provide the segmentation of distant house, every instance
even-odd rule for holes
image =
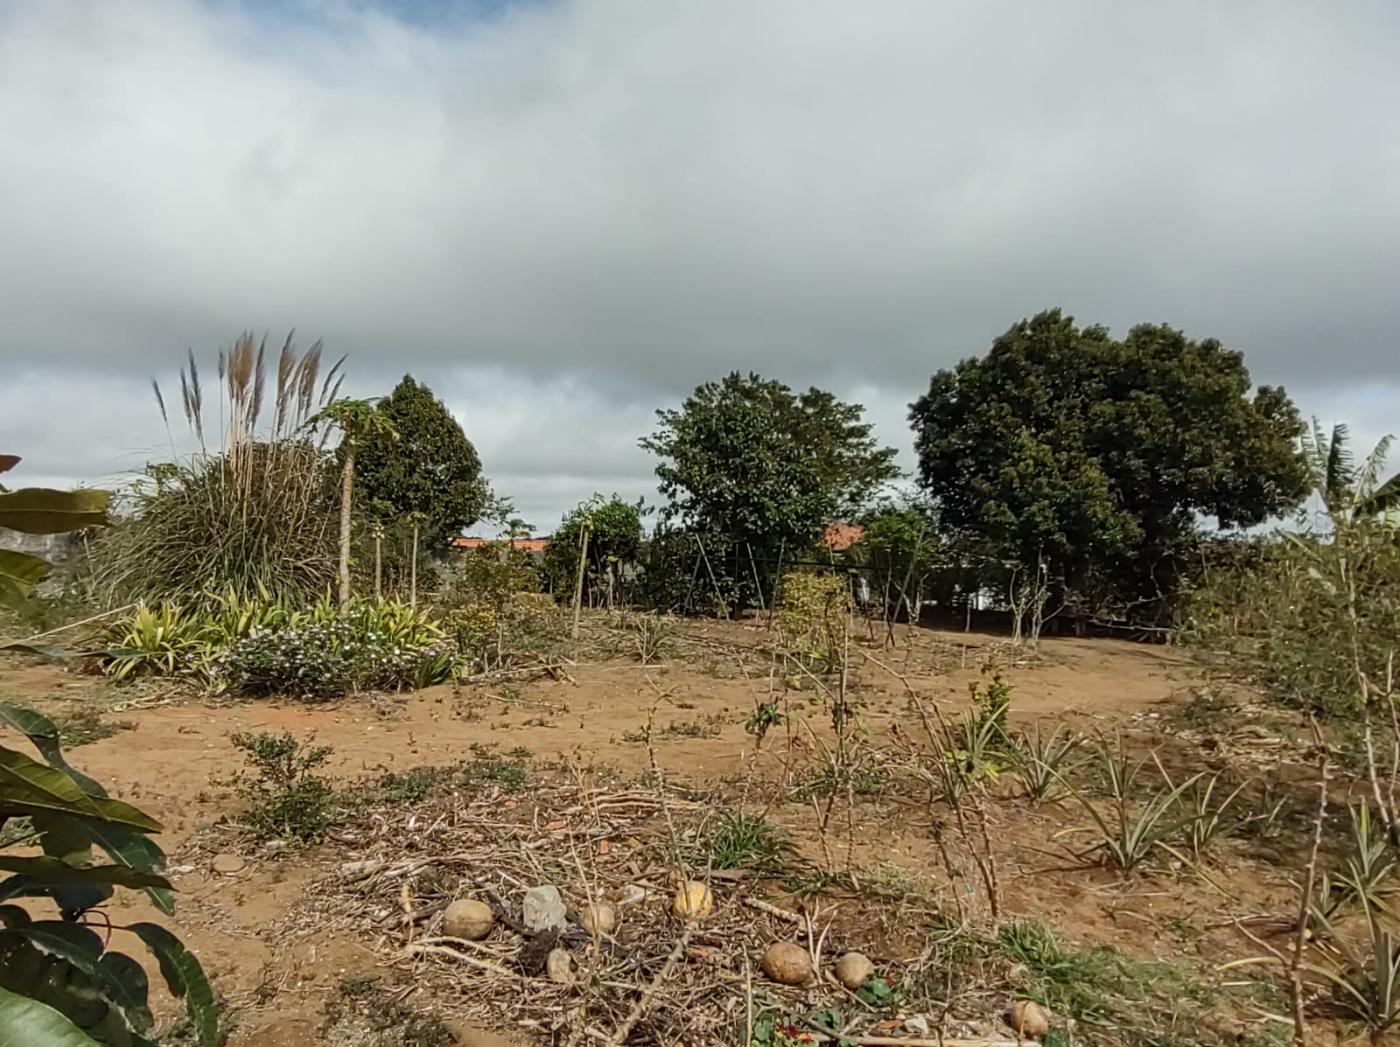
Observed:
[[[535,556],[543,556],[548,546],[549,538],[497,539],[475,536],[459,536],[451,540],[451,547],[456,550],[469,551],[490,545],[507,544],[514,548]],[[834,552],[846,552],[863,538],[865,531],[862,525],[846,522],[833,522],[828,524],[822,538],[822,545]]]
[[[496,539],[473,536],[459,536],[451,540],[451,547],[456,550],[469,551],[491,545],[507,544],[511,547],[536,556],[543,555],[548,545],[548,538],[504,539]]]
[[[822,541],[825,546],[834,552],[844,552],[850,549],[862,539],[865,533],[864,527],[858,524],[843,522],[832,522],[827,525]]]

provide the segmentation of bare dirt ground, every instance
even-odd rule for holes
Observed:
[[[758,651],[769,637],[757,623],[682,623],[680,651],[648,666],[599,628],[565,680],[541,679],[430,689],[403,696],[369,696],[332,704],[204,702],[152,683],[128,689],[47,665],[13,665],[0,669],[0,695],[59,717],[95,704],[131,727],[70,752],[72,763],[159,818],[179,896],[174,926],[204,963],[226,1007],[234,1046],[354,1042],[330,1023],[347,987],[375,978],[395,987],[395,1003],[433,1012],[456,1028],[459,1043],[489,1045],[550,1042],[535,1031],[501,1022],[486,1030],[474,1006],[473,969],[441,964],[422,978],[397,953],[394,929],[371,935],[327,901],[338,869],[362,853],[356,828],[343,829],[318,848],[271,853],[235,829],[241,803],[231,780],[242,764],[228,737],[235,731],[287,730],[333,748],[330,772],[340,785],[417,767],[458,764],[476,751],[527,751],[540,780],[640,780],[655,760],[670,782],[707,799],[760,810],[791,833],[800,856],[817,868],[829,861],[926,886],[932,897],[954,889],[936,843],[937,815],[916,790],[873,791],[822,833],[820,805],[787,800],[791,786],[816,769],[831,723],[811,690],[786,693],[787,720],[758,745],[743,723],[756,704],[780,692],[771,661]],[[1011,725],[1054,720],[1087,732],[1127,731],[1141,754],[1159,746],[1165,765],[1234,769],[1241,777],[1306,775],[1275,727],[1239,730],[1239,717],[1207,729],[1191,720],[1191,700],[1203,679],[1189,657],[1171,648],[1100,639],[1046,639],[1032,658],[993,636],[900,629],[894,648],[856,638],[849,686],[862,707],[862,744],[871,752],[896,751],[918,731],[909,692],[950,713],[968,706],[968,689],[993,662],[1012,689]],[[1276,842],[1228,839],[1206,869],[1166,867],[1128,877],[1069,858],[1084,814],[1067,801],[1035,808],[1017,801],[1008,785],[993,808],[992,832],[1005,910],[1052,924],[1080,946],[1112,945],[1134,955],[1214,966],[1259,952],[1231,923],[1238,917],[1286,912],[1294,896]],[[910,961],[922,945],[917,934],[886,927],[847,929],[880,964]],[[1243,1044],[1245,1032],[1276,1022],[1268,1010],[1231,1005],[1225,1028]],[[215,853],[239,853],[247,865],[223,876],[210,867]],[[518,798],[496,797],[491,804],[524,809],[536,801],[531,783]],[[834,884],[825,896],[839,919],[845,893]],[[767,893],[782,907],[800,904],[777,886]],[[551,813],[535,809],[530,816],[540,825]]]

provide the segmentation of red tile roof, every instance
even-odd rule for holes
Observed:
[[[862,525],[840,522],[834,522],[827,525],[823,538],[823,543],[833,551],[840,552],[848,550],[863,538],[865,531]]]
[[[541,553],[545,551],[548,545],[548,539],[542,538],[518,539],[494,539],[471,536],[460,536],[452,539],[451,544],[453,548],[467,550],[481,548],[488,545],[497,544],[508,542],[512,547],[523,551]]]

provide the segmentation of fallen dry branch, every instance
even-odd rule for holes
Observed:
[[[608,1041],[611,1047],[621,1047],[639,1020],[646,1012],[659,988],[673,977],[676,969],[685,954],[692,932],[689,927],[680,937],[662,969],[644,991],[626,1018],[617,1028]]]

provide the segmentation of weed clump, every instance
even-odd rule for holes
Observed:
[[[758,814],[751,814],[738,810],[727,809],[720,812],[709,826],[701,844],[690,856],[693,866],[719,869],[750,869],[766,872],[780,871],[794,856],[793,845],[785,830]]]
[[[1012,977],[1018,991],[1060,1015],[1094,1026],[1114,1026],[1124,1042],[1178,1046],[1206,1041],[1196,1039],[1202,1010],[1215,999],[1216,992],[1176,964],[1130,957],[1109,946],[1077,950],[1046,925],[1026,919],[1003,924],[995,942],[1000,953],[1014,964]]]
[[[240,777],[238,785],[239,795],[249,804],[241,820],[259,837],[290,839],[305,843],[319,842],[340,814],[331,782],[315,772],[332,756],[332,747],[297,740],[289,731],[280,735],[263,731],[235,733],[231,738],[232,744],[243,753],[253,775]]]

